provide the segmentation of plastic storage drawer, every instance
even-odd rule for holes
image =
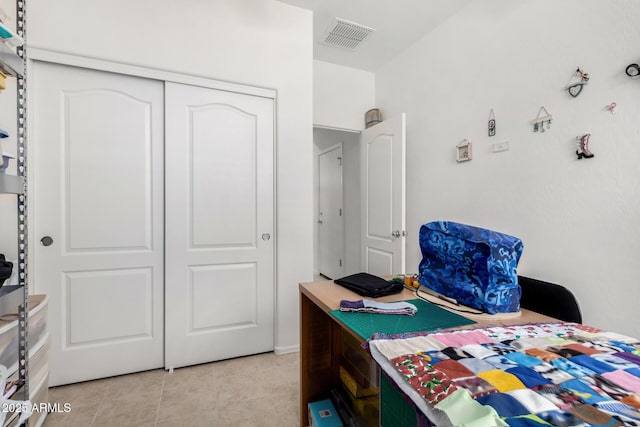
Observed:
[[[15,366],[17,367],[18,355],[18,331],[17,308],[6,314],[0,318],[0,363],[8,368]],[[47,331],[47,306],[48,300],[46,295],[33,295],[29,297],[29,330],[28,334],[29,350],[33,349],[33,346],[38,343]],[[10,368],[9,376],[13,373]]]
[[[48,403],[48,375],[38,384],[35,384],[30,393],[31,397],[30,401],[34,404]],[[47,411],[34,411],[28,421],[30,427],[39,427],[43,425],[47,415]],[[5,425],[8,427],[18,427],[18,414],[12,413],[14,414],[7,414],[6,420],[11,420]]]

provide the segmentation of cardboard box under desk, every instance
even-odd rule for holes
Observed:
[[[347,371],[354,380],[363,388],[379,387],[379,370],[377,364],[365,350],[361,347],[359,342],[354,337],[347,333],[342,333],[342,345],[340,363]]]
[[[380,390],[379,387],[373,385],[368,381],[364,382],[366,383],[359,382],[351,375],[348,369],[344,366],[345,360],[340,367],[340,377],[341,381],[347,390],[356,398],[360,398],[378,395]]]

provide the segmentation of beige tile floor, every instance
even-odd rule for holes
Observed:
[[[49,399],[51,403],[71,403],[70,413],[50,413],[43,427],[191,427],[256,426],[293,427],[299,425],[299,353],[276,356],[272,352],[258,355],[178,369],[171,374],[161,369],[64,386],[49,388]]]

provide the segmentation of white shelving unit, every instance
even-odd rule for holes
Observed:
[[[24,194],[25,188],[25,182],[23,176],[17,176],[2,174],[0,174],[0,194]]]
[[[10,322],[0,320],[0,357],[4,356],[8,359],[2,361],[8,369],[8,380],[20,379],[23,384],[12,399],[19,400],[31,400],[35,394],[29,391],[28,364],[33,355],[28,350],[28,315],[26,322],[23,318],[28,309],[27,297],[28,291],[23,273],[27,265],[13,267],[19,269],[18,276],[23,278],[18,285],[8,285],[0,287],[0,319],[15,318]],[[16,176],[0,174],[0,194],[14,194],[20,196],[25,196],[25,182],[23,176]],[[4,425],[9,426],[17,425],[18,419],[17,414],[8,415]],[[45,345],[49,343],[42,343],[41,347]],[[46,377],[40,380],[45,381]],[[20,369],[21,365],[25,368]],[[48,360],[46,368],[48,369]]]
[[[23,294],[23,287],[19,285],[7,285],[0,288],[0,313],[4,314],[8,312],[18,306],[23,304],[24,295]]]
[[[31,295],[28,300],[29,304],[29,346],[28,350],[29,372],[29,381],[31,385],[29,389],[29,400],[35,404],[48,403],[48,384],[50,340],[47,324],[48,298],[44,295]],[[18,315],[17,305],[0,318],[0,362],[6,366],[8,378],[14,381],[18,376],[18,351],[17,347]],[[29,427],[42,425],[48,413],[41,411],[33,413],[29,421]],[[5,427],[11,427],[16,426],[18,421],[18,413],[13,413],[5,421]]]
[[[16,175],[0,174],[0,194],[15,194],[17,198],[17,237],[18,258],[14,266],[18,273],[18,283],[0,287],[0,341],[5,340],[4,345],[0,352],[4,364],[9,370],[9,378],[18,379],[22,384],[12,399],[17,400],[30,400],[34,402],[46,402],[48,390],[48,359],[50,338],[46,329],[47,296],[29,296],[27,272],[27,248],[28,234],[27,230],[26,163],[26,93],[25,46],[18,46],[15,51],[4,43],[0,42],[0,71],[11,77],[7,84],[16,84],[16,118],[17,122],[16,141],[17,150],[16,161]],[[26,4],[25,0],[16,0],[15,18],[17,39],[25,39],[25,22]],[[23,425],[27,426],[42,425],[46,417],[44,413],[30,419]],[[34,363],[37,384],[30,386],[29,379],[30,360]],[[4,426],[12,426],[17,424],[17,416],[8,416]],[[33,328],[34,335],[34,346],[29,345],[29,335]],[[8,118],[0,116],[0,121]],[[34,324],[30,327],[30,317]],[[4,223],[9,222],[3,218]]]
[[[24,63],[22,59],[17,55],[8,47],[4,43],[0,42],[0,69],[7,75],[14,76],[22,76],[24,73]]]

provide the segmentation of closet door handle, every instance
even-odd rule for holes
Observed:
[[[43,236],[40,241],[43,246],[48,246],[52,245],[54,241],[52,237],[48,236]]]
[[[267,241],[270,240],[271,237],[269,233],[263,233],[261,237],[263,241]]]

